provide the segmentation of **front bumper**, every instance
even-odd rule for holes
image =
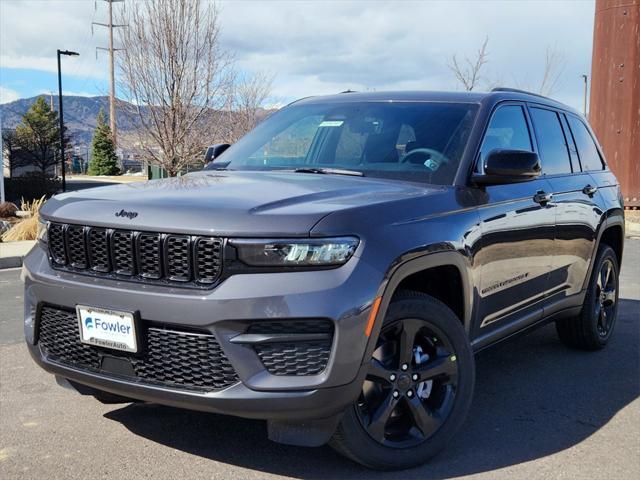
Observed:
[[[245,274],[232,276],[212,290],[199,291],[161,286],[140,285],[53,270],[43,249],[37,246],[25,259],[23,273],[25,284],[25,333],[31,354],[36,362],[45,370],[78,383],[126,397],[185,408],[228,414],[245,417],[270,419],[323,418],[340,412],[357,397],[364,377],[361,366],[368,339],[364,334],[371,304],[380,281],[379,275],[365,263],[355,258],[339,269],[308,272]],[[72,308],[79,304],[124,311],[137,312],[142,320],[161,326],[192,329],[213,334],[238,375],[239,382],[221,390],[198,392],[180,388],[146,384],[99,372],[76,368],[47,357],[37,343],[37,309],[44,304]],[[299,376],[270,374],[252,347],[230,341],[247,330],[247,325],[264,321],[319,318],[331,321],[334,327],[331,351],[326,368],[321,373]]]

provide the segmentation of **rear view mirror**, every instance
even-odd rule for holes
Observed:
[[[208,147],[205,154],[204,163],[207,164],[213,161],[218,157],[231,146],[229,145],[231,144],[224,143],[220,144],[216,144],[212,146]]]
[[[494,149],[487,156],[484,167],[484,174],[475,174],[472,179],[476,184],[505,184],[522,182],[532,180],[540,176],[541,170],[540,160],[538,154],[530,151],[516,150]]]

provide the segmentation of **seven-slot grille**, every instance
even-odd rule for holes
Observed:
[[[147,282],[165,283],[196,287],[212,286],[219,278],[222,268],[222,248],[223,242],[221,238],[108,229],[103,228],[55,223],[50,223],[48,227],[49,250],[53,266],[57,268],[115,278]]]

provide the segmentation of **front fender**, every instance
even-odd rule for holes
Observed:
[[[444,266],[453,266],[457,268],[460,274],[463,291],[464,307],[464,313],[463,322],[465,330],[469,335],[471,328],[471,323],[473,312],[473,283],[471,277],[471,267],[469,258],[448,244],[440,244],[416,251],[410,252],[400,257],[393,263],[386,273],[384,279],[379,288],[376,297],[381,299],[377,312],[373,312],[375,316],[373,325],[363,360],[363,364],[367,362],[373,353],[388,307],[399,284],[406,278],[415,273],[432,268]]]

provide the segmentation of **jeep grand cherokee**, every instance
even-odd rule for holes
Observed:
[[[617,316],[618,274],[623,245],[623,207],[619,188],[587,123],[577,112],[548,98],[501,88],[489,93],[352,93],[300,100],[274,114],[233,146],[216,146],[207,169],[178,178],[105,187],[54,196],[42,209],[40,241],[25,260],[25,337],[34,360],[63,383],[104,402],[141,401],[266,420],[271,440],[313,447],[327,442],[352,459],[372,468],[397,469],[421,464],[440,450],[462,425],[471,402],[474,385],[474,352],[535,326],[554,321],[561,341],[572,347],[594,350],[605,346],[613,331]]]

